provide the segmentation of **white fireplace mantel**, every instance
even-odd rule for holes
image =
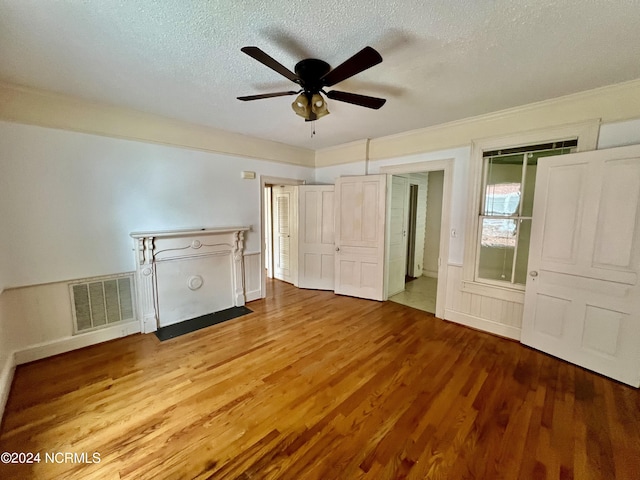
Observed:
[[[245,302],[243,279],[243,263],[244,233],[251,228],[243,226],[163,231],[137,232],[129,234],[134,240],[134,249],[136,253],[136,286],[137,310],[142,332],[148,333],[165,326],[235,306],[242,306]]]

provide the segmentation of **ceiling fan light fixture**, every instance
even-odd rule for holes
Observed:
[[[271,69],[295,83],[301,89],[297,91],[286,91],[237,97],[242,101],[247,101],[289,95],[299,95],[291,105],[295,113],[308,121],[314,121],[330,113],[327,108],[326,100],[320,93],[331,99],[373,109],[379,109],[385,103],[386,99],[333,90],[325,92],[323,87],[330,87],[347,79],[382,62],[382,58],[376,50],[369,46],[364,48],[333,69],[327,62],[318,59],[310,58],[301,60],[296,64],[293,72],[256,46],[245,46],[241,51]]]

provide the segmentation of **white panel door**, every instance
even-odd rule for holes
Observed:
[[[341,177],[337,180],[335,188],[335,233],[336,243],[335,266],[335,292],[339,294],[384,301],[384,269],[386,186],[386,175],[368,175],[364,176]]]
[[[409,182],[407,178],[400,176],[394,175],[391,177],[389,219],[389,243],[388,247],[389,251],[388,256],[388,295],[390,296],[405,290],[405,280],[407,257],[407,231]]]
[[[640,145],[545,158],[538,164],[529,261],[529,274],[526,288],[522,335],[522,343],[633,386],[640,387],[640,288],[638,282],[640,268]]]
[[[275,278],[291,283],[296,283],[295,275],[297,262],[295,218],[296,213],[294,209],[295,193],[296,186],[275,186],[272,188],[273,228],[273,242],[274,274]]]
[[[334,185],[302,185],[298,187],[299,209],[299,274],[298,287],[303,288],[329,290],[334,290],[335,273],[334,266]]]

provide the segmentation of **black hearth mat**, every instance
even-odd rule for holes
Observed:
[[[164,327],[159,328],[155,333],[157,337],[160,341],[164,341],[173,338],[204,328],[230,320],[247,314],[253,311],[243,305],[238,307],[233,307],[217,312],[205,315]]]

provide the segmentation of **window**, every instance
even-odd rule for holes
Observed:
[[[524,286],[527,278],[527,267],[531,229],[536,172],[539,158],[569,153],[576,151],[577,139],[559,142],[483,152],[483,175],[478,226],[476,280],[480,282],[504,284],[514,286]]]

